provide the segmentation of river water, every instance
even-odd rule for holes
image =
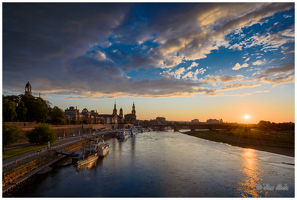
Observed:
[[[294,167],[294,158],[286,156],[250,149],[237,147],[202,139],[176,132],[145,132],[123,141],[113,138],[109,140],[109,153],[106,157],[98,159],[94,166],[78,171],[74,165],[58,165],[50,172],[41,176],[18,192],[14,197],[294,197]]]

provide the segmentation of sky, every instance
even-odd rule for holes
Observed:
[[[97,110],[100,114],[111,114],[115,103],[118,110],[122,107],[124,114],[131,113],[133,101],[135,104],[137,119],[148,120],[163,116],[169,121],[190,121],[194,119],[204,122],[208,119],[221,119],[225,122],[254,123],[265,120],[277,123],[295,121],[294,93],[295,89],[294,67],[295,63],[295,12],[294,3],[254,3],[3,3],[2,61],[2,94],[7,95],[15,95],[24,94],[25,86],[29,79],[35,97],[41,92],[41,97],[64,110],[74,105],[79,109]]]

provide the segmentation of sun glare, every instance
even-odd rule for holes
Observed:
[[[245,119],[249,119],[249,115],[245,115]]]

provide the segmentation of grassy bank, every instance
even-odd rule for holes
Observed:
[[[186,134],[205,139],[213,141],[218,142],[226,143],[232,145],[246,148],[250,148],[263,151],[294,157],[294,147],[295,142],[294,135],[284,135],[280,133],[274,132],[256,130],[252,130],[246,131],[242,129],[237,129],[230,131],[225,130],[207,131],[191,131],[184,134]]]
[[[32,145],[24,147],[12,149],[6,150],[3,152],[3,160],[19,155],[32,151],[47,147],[47,143],[46,145]],[[51,144],[51,146],[56,145],[61,143],[59,142],[55,142]]]

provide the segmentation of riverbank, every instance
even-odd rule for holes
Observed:
[[[16,163],[2,171],[4,172],[2,184],[2,192],[3,196],[8,197],[12,195],[18,189],[26,184],[30,183],[30,181],[38,176],[38,175],[50,172],[52,170],[52,166],[58,162],[68,157],[64,155],[56,155],[55,151],[51,151],[44,155],[40,155],[37,159],[36,156],[19,163]],[[82,148],[88,141],[88,140],[83,140],[79,142],[65,147],[61,149],[62,151],[73,152],[77,150]],[[109,133],[109,134],[104,135],[104,140],[106,141],[113,137],[113,134]],[[100,140],[103,136],[99,136]],[[95,137],[92,138],[95,139]]]
[[[228,134],[224,134],[220,132],[216,131],[191,131],[187,132],[182,132],[185,134],[196,137],[212,141],[225,143],[230,145],[235,146],[246,148],[249,148],[257,150],[269,152],[292,157],[295,157],[295,147],[294,142],[282,141],[273,140],[265,139],[258,137],[259,138],[240,137]]]

